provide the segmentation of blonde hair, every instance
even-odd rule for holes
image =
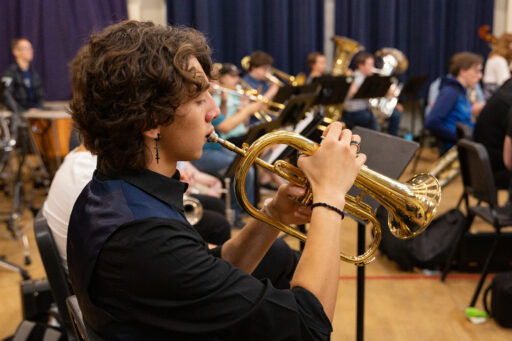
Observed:
[[[497,55],[504,57],[508,62],[512,61],[512,50],[510,49],[510,45],[512,42],[512,34],[508,33],[503,33],[498,39],[496,43],[490,53],[489,56],[490,57]]]

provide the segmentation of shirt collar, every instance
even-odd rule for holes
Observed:
[[[182,213],[184,212],[183,205],[183,196],[189,184],[180,181],[180,174],[178,169],[171,178],[144,168],[143,172],[131,171],[127,171],[121,172],[117,178],[121,179],[134,186],[155,197],[168,205],[173,207]],[[98,174],[100,178],[109,178],[102,174]]]

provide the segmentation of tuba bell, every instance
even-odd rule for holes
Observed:
[[[364,50],[364,46],[360,45],[357,41],[344,37],[338,36],[334,36],[332,39],[335,44],[335,57],[331,73],[334,76],[341,76],[348,75],[349,66],[352,59],[354,55],[363,50]],[[326,106],[326,116],[334,121],[341,119],[343,104],[338,104],[336,105],[330,105]]]
[[[360,171],[354,183],[360,189],[374,198],[388,210],[388,227],[394,236],[403,239],[407,239],[415,236],[425,230],[433,218],[438,207],[441,195],[441,189],[436,178],[428,174],[420,174],[415,176],[406,183],[396,181],[363,166]],[[253,163],[257,164],[272,172],[277,174],[292,183],[305,188],[305,194],[295,200],[304,205],[310,205],[312,201],[312,190],[306,177],[300,169],[282,160],[278,160],[274,164],[270,164],[257,157],[268,147],[275,144],[286,144],[297,149],[307,155],[311,155],[318,149],[318,144],[296,133],[287,131],[277,131],[262,136],[250,146],[244,145],[242,149],[225,140],[221,139],[214,133],[209,136],[208,141],[215,142],[232,151],[243,156],[235,176],[235,193],[240,204],[251,216],[301,240],[306,241],[306,235],[294,228],[272,218],[252,206],[245,194],[244,184],[247,174]],[[369,248],[361,255],[351,256],[341,253],[340,258],[347,262],[355,264],[367,263],[371,261],[381,239],[381,227],[370,206],[362,201],[362,195],[355,197],[345,195],[345,211],[366,222],[372,222],[374,238]]]
[[[383,64],[380,69],[374,69],[374,73],[383,76],[399,75],[406,71],[408,67],[408,61],[404,54],[398,49],[386,47],[376,52],[375,56],[381,58]],[[398,102],[398,98],[400,94],[402,87],[399,83],[397,78],[393,77],[389,92],[386,96],[378,98],[370,98],[368,101],[370,110],[378,117],[382,117],[387,118],[391,116]]]
[[[331,74],[335,76],[339,76],[346,75],[351,61],[354,55],[360,51],[364,50],[364,46],[360,45],[357,41],[344,37],[339,36],[335,36],[331,39],[335,42],[335,58],[332,69]]]

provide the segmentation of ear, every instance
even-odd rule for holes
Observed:
[[[160,128],[158,125],[158,127],[144,131],[142,132],[143,136],[152,139],[157,139],[159,134],[160,134]]]

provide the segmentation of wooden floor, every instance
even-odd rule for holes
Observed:
[[[422,272],[403,272],[384,256],[378,255],[376,260],[366,267],[365,326],[364,330],[365,340],[425,341],[430,340],[512,340],[512,329],[503,329],[492,320],[479,324],[473,324],[465,318],[464,311],[470,300],[479,275],[452,272],[445,283],[440,283],[438,274],[429,276]],[[333,327],[332,340],[356,340],[356,268],[352,265],[342,263],[337,306]],[[20,293],[19,289],[20,275],[0,268],[0,339],[12,335],[22,318]],[[440,214],[455,206],[463,188],[459,177],[443,189]],[[0,255],[6,255],[8,260],[22,265],[23,259],[20,241],[11,241],[1,238],[0,243]],[[32,278],[40,278],[45,275],[34,240],[33,231],[29,230],[29,237],[33,264],[26,267]],[[355,253],[356,223],[345,226],[346,231],[341,242],[343,250],[348,253]],[[418,170],[428,169],[437,156],[434,152],[428,150],[422,154]],[[29,228],[32,223],[31,214],[27,212],[21,220]],[[409,166],[403,177],[404,181],[412,174]],[[475,228],[484,230],[488,227],[480,222]],[[6,231],[5,225],[1,225],[0,231]],[[480,299],[477,306],[482,307]],[[501,192],[500,200],[504,199]]]

